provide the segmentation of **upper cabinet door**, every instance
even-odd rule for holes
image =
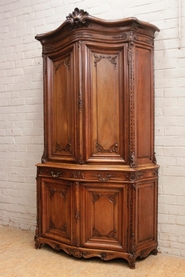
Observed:
[[[45,109],[45,120],[46,144],[48,152],[47,155],[48,155],[47,159],[50,161],[71,161],[75,162],[77,158],[77,140],[76,127],[77,117],[76,113],[77,99],[77,91],[78,75],[75,75],[75,71],[78,64],[78,59],[75,54],[75,50],[76,44],[68,47],[59,52],[47,56],[46,61],[46,85],[45,92],[46,90],[45,101],[46,102]]]
[[[84,150],[85,162],[103,162],[107,163],[114,162],[126,164],[128,157],[128,93],[127,89],[128,85],[127,54],[127,44],[123,44],[87,43],[84,42],[82,49],[82,55],[84,59],[82,66],[82,78],[84,81],[83,91],[85,104],[84,109],[85,116],[84,117]]]

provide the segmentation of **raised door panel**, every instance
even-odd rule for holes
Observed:
[[[108,184],[92,184],[89,183],[81,185],[82,196],[81,201],[81,243],[83,247],[123,251],[127,250],[127,190],[126,186],[120,185]]]
[[[157,209],[156,211],[157,203],[157,181],[152,181],[142,184],[138,184],[136,190],[136,246],[138,247],[146,244],[147,243],[152,243],[157,241],[157,234],[156,232],[157,228],[156,224],[157,220]]]
[[[135,50],[135,83],[134,87],[135,91],[135,98],[136,120],[136,159],[138,164],[145,163],[151,163],[153,158],[154,146],[153,140],[154,140],[153,134],[154,130],[154,119],[153,86],[153,49],[149,48],[142,48],[136,45]]]
[[[41,223],[42,229],[42,237],[44,237],[65,243],[70,244],[74,244],[74,238],[73,236],[74,232],[73,228],[74,228],[73,222],[74,214],[74,206],[75,204],[73,192],[73,187],[71,183],[66,181],[57,180],[51,179],[44,179],[44,177],[41,181],[41,211],[42,225]]]
[[[78,118],[76,106],[77,104],[77,93],[78,75],[75,75],[75,69],[77,65],[77,58],[75,54],[75,45],[63,50],[59,53],[53,55],[47,58],[47,108],[45,116],[48,122],[47,136],[48,144],[48,155],[49,160],[64,161],[77,161],[77,130],[76,126]]]
[[[111,162],[126,163],[128,157],[127,153],[128,145],[128,128],[127,124],[128,120],[127,89],[127,74],[126,51],[126,45],[118,45],[110,46],[106,44],[83,44],[83,55],[85,58],[85,62],[83,65],[84,86],[85,106],[85,114],[84,118],[85,124],[84,136],[85,140],[84,149],[86,162]]]

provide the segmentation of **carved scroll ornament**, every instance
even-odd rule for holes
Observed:
[[[77,179],[84,179],[84,174],[79,171],[76,171],[71,173],[71,177]]]
[[[135,154],[133,151],[130,156],[130,166],[131,168],[135,168],[136,166]]]
[[[101,59],[106,59],[104,58],[108,59],[116,68],[117,63],[116,62],[117,56],[106,56],[94,54],[94,65],[96,66],[99,61],[101,61]]]
[[[101,237],[101,236],[110,238],[114,238],[114,240],[116,236],[116,232],[118,231],[114,230],[111,230],[108,234],[104,235],[106,234],[100,234],[100,232],[94,228],[92,230],[92,237]]]
[[[71,147],[71,143],[66,144],[65,148],[64,148],[58,143],[56,143],[56,150],[54,151],[59,152],[67,152],[72,153]]]
[[[101,196],[101,194],[97,193],[92,193],[92,201],[94,202],[98,201]]]
[[[103,195],[106,196],[109,200],[110,201],[115,205],[116,205],[116,201],[117,193],[113,194],[109,194],[107,195]],[[99,200],[102,195],[99,193],[92,193],[92,201],[93,203]]]
[[[47,152],[44,152],[41,158],[41,163],[45,163],[48,159],[48,154],[45,153]]]
[[[143,176],[143,172],[133,172],[129,173],[126,173],[124,174],[125,176],[128,180],[133,181],[140,179],[139,178]]]
[[[55,68],[55,74],[56,72],[60,67],[62,64],[65,65],[69,70],[70,64],[70,58],[69,57],[63,61],[57,62],[54,64]]]
[[[108,182],[110,180],[111,176],[110,174],[106,174],[102,175],[103,174],[98,174],[97,177],[100,182]]]
[[[97,141],[96,146],[96,153],[100,152],[103,153],[114,153],[112,152],[118,153],[118,144],[116,143],[113,145],[108,149],[104,149],[102,145],[100,145]]]
[[[153,155],[152,160],[154,164],[157,164],[156,153],[154,151]]]
[[[73,257],[80,258],[85,257],[90,254],[89,252],[85,251],[83,251],[76,249],[65,248],[64,251],[70,255],[75,256]]]

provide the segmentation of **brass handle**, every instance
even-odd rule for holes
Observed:
[[[57,172],[55,175],[55,173],[51,171],[51,176],[54,178],[58,178],[60,174],[60,172]]]
[[[108,182],[110,180],[111,176],[112,175],[107,175],[103,176],[100,174],[97,175],[99,181],[102,182]]]

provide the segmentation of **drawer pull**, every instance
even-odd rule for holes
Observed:
[[[55,173],[51,171],[51,176],[54,178],[58,178],[60,176],[60,172],[57,172],[55,175]]]
[[[111,176],[112,175],[107,175],[103,176],[100,174],[97,175],[99,181],[102,182],[108,182],[110,180]]]

